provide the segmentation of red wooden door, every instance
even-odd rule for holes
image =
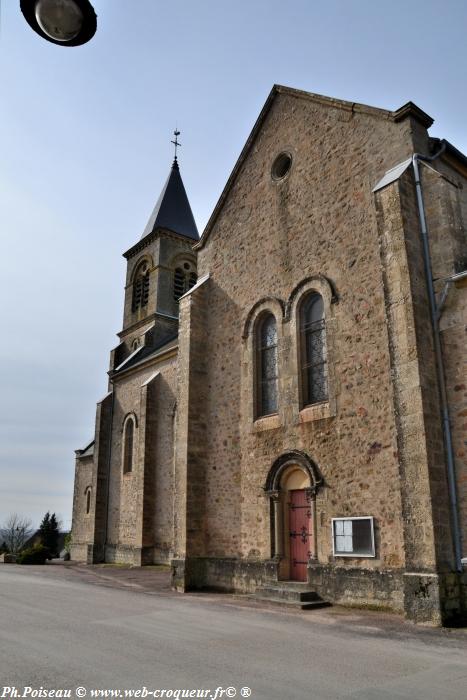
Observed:
[[[290,552],[290,580],[303,581],[307,581],[307,563],[313,552],[313,541],[312,524],[311,501],[305,489],[289,491],[289,518]]]

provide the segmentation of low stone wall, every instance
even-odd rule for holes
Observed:
[[[403,571],[350,568],[341,566],[321,565],[316,564],[308,567],[308,578],[310,585],[323,599],[333,603],[384,610],[385,609],[402,613],[404,609]]]
[[[404,611],[404,601],[403,572],[369,570],[317,565],[309,566],[309,584],[323,599],[336,603],[388,609],[400,612]],[[271,582],[278,582],[278,564],[275,560],[251,561],[232,558],[191,558],[186,560],[177,560],[172,562],[172,575],[173,587],[179,590],[201,589],[206,588],[231,592],[253,593],[259,588]]]
[[[402,614],[414,622],[433,625],[454,624],[463,619],[467,611],[467,572],[461,575],[454,573],[441,574],[420,572],[406,572],[402,570],[380,570],[316,564],[311,564],[308,569],[308,583],[323,599],[332,603],[378,610],[387,610]],[[229,592],[252,593],[266,584],[278,581],[278,564],[275,560],[252,561],[229,558],[210,558],[206,557],[172,561],[172,587],[179,591],[206,589]]]
[[[204,557],[172,561],[172,586],[179,591],[202,589],[217,590],[227,592],[254,593],[260,587],[269,582],[277,580],[278,564],[274,561],[253,561],[230,558],[216,558]]]

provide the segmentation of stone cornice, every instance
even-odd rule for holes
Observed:
[[[161,235],[166,237],[184,241],[190,244],[190,248],[198,243],[192,239],[167,229],[158,228],[148,234],[125,252],[122,255],[128,260],[146,248],[148,244]]]
[[[397,110],[392,113],[392,117],[395,122],[398,122],[408,117],[412,117],[426,128],[428,129],[434,122],[433,118],[432,118],[415,104],[409,101]]]

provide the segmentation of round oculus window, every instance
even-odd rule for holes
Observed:
[[[290,170],[292,162],[292,157],[288,152],[283,152],[278,155],[275,159],[272,166],[271,173],[273,180],[281,180],[287,175]]]

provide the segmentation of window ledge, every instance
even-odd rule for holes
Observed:
[[[304,407],[299,413],[299,422],[301,423],[328,418],[333,416],[334,412],[331,410],[331,406],[328,400],[317,404]]]
[[[365,558],[366,559],[376,559],[376,554],[370,552],[361,554],[353,553],[355,552],[349,553],[339,553],[335,552],[333,556],[335,559],[340,558],[346,558],[361,559]]]
[[[253,423],[252,430],[253,433],[257,433],[269,430],[277,429],[282,426],[281,420],[278,414],[274,414],[272,415],[259,418]]]

